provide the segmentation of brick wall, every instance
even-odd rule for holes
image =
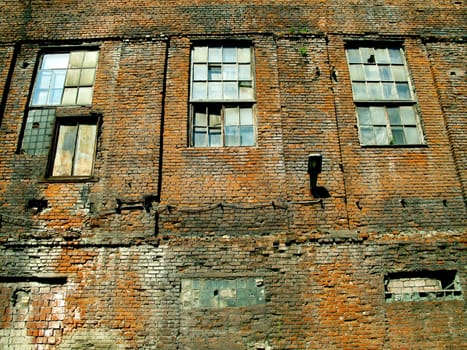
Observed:
[[[246,4],[235,1],[171,1],[158,4],[148,1],[77,2],[36,0],[25,2],[5,0],[0,11],[0,257],[0,347],[7,349],[300,349],[461,349],[464,342],[466,273],[465,211],[466,207],[465,73],[464,14],[460,1],[406,1],[362,3],[356,1],[292,3],[288,1],[256,1]],[[100,117],[93,177],[82,181],[52,181],[45,177],[49,156],[31,156],[20,151],[24,122],[41,51],[47,48],[98,47],[99,55],[92,105],[83,109]],[[197,42],[228,40],[253,46],[257,145],[251,147],[189,148],[190,51]],[[414,86],[426,144],[408,147],[361,147],[345,49],[349,42],[398,42],[403,47]],[[458,289],[438,297],[388,298],[396,282],[440,284],[444,271],[455,277]],[[308,155],[318,153],[324,158],[317,184],[321,198],[311,191],[307,169]],[[46,201],[45,208],[36,208],[30,201]]]

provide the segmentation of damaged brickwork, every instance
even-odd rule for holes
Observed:
[[[0,19],[0,348],[11,350],[158,349],[187,350],[360,349],[460,349],[465,346],[466,236],[466,183],[467,179],[465,11],[460,1],[377,1],[301,2],[257,0],[246,4],[235,1],[169,1],[113,1],[3,0]],[[245,137],[247,144],[228,144],[234,135]],[[207,147],[195,144],[208,134]],[[389,124],[382,126],[382,110]]]

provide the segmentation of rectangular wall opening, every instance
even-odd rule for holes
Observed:
[[[434,300],[463,300],[462,290],[457,271],[449,270],[430,271],[426,270],[422,271],[404,271],[386,274],[384,282],[385,284],[385,302],[423,301]]]

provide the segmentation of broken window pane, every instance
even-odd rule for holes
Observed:
[[[220,65],[209,65],[208,74],[208,80],[211,81],[215,81],[222,80],[222,70]]]
[[[26,153],[32,155],[47,155],[50,148],[50,143],[52,139],[53,130],[55,122],[55,109],[38,109],[38,110],[30,110],[25,127],[21,150]]]

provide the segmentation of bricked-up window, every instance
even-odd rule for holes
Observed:
[[[353,96],[356,107],[361,145],[414,145],[423,143],[423,139],[414,91],[410,79],[402,47],[374,47],[366,46],[354,47],[350,46],[346,50],[352,84]]]
[[[88,118],[75,118],[67,117],[65,118],[57,118],[56,125],[56,132],[53,153],[49,175],[55,177],[86,176],[91,176],[92,174],[97,135],[97,118],[92,117]]]
[[[190,98],[191,106],[190,145],[197,147],[248,146],[256,145],[255,131],[255,97],[252,48],[248,46],[206,45],[193,46],[191,61],[191,93]]]
[[[457,272],[448,270],[442,270],[440,271],[405,271],[388,274],[385,278],[385,298],[387,302],[410,301],[445,300],[461,300],[463,299],[461,286]]]
[[[45,155],[49,153],[55,121],[56,109],[60,107],[73,106],[90,106],[92,102],[92,97],[98,58],[98,51],[94,49],[86,50],[80,49],[64,52],[45,53],[41,55],[38,69],[30,101],[22,142],[21,151],[31,155]]]

